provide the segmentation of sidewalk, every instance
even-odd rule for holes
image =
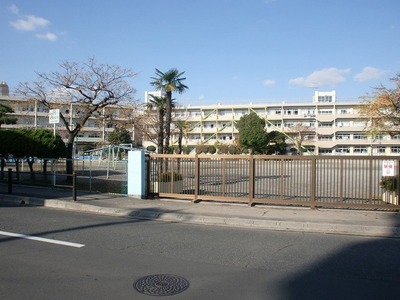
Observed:
[[[72,201],[72,190],[31,187],[13,185],[13,194],[7,194],[7,185],[0,184],[0,202],[40,206],[52,208],[113,216],[162,221],[209,225],[238,227],[242,228],[326,233],[400,238],[400,214],[395,212],[352,210],[320,209],[314,210],[307,208],[258,205],[250,207],[246,204],[219,203],[202,201],[198,203],[193,203],[189,200],[163,199],[155,199],[147,200],[128,197],[120,195],[78,192],[76,202]]]

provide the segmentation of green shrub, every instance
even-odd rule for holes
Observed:
[[[381,188],[382,188],[386,191],[395,191],[397,188],[397,177],[387,176],[383,176],[381,179],[380,184]]]

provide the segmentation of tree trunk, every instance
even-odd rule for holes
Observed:
[[[164,113],[163,109],[159,109],[159,129],[157,141],[158,145],[158,152],[159,154],[163,154],[164,153],[164,149],[163,145],[164,141]]]
[[[29,167],[30,173],[30,177],[33,182],[35,180],[35,176],[33,168],[34,160],[34,158],[27,158],[27,162]]]
[[[166,110],[166,121],[165,128],[166,132],[165,136],[164,153],[168,154],[170,149],[169,150],[170,136],[170,130],[172,118],[172,92],[170,91],[166,93],[167,97]]]
[[[67,183],[72,183],[72,175],[74,170],[73,161],[73,142],[68,141],[67,146],[67,151],[66,164]]]

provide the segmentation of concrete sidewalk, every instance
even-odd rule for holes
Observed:
[[[0,185],[0,201],[4,203],[11,203],[38,206],[89,213],[93,213],[112,216],[124,217],[162,221],[209,225],[229,226],[252,229],[263,229],[340,234],[374,236],[381,237],[400,237],[400,214],[396,212],[353,210],[321,209],[313,210],[309,208],[268,206],[264,205],[258,205],[251,207],[245,204],[218,203],[202,201],[198,203],[193,203],[189,200],[163,199],[142,200],[120,195],[78,192],[77,202],[72,201],[72,190],[31,187],[14,185],[12,194],[7,194],[7,185]]]

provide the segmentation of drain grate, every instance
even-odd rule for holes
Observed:
[[[185,278],[178,276],[174,275],[162,274],[157,274],[155,275],[149,275],[141,278],[134,283],[134,288],[140,293],[153,296],[168,296],[177,294],[182,292],[189,288],[189,282]]]

